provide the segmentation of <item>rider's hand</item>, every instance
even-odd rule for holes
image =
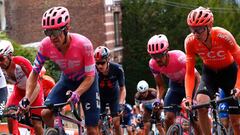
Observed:
[[[17,111],[18,113],[24,111],[22,112],[27,112],[29,110],[30,106],[30,102],[25,96],[19,103],[19,110]]]
[[[192,110],[191,109],[192,103],[192,99],[189,97],[187,97],[183,99],[181,105],[184,109]]]
[[[157,99],[153,102],[152,106],[154,110],[158,110],[162,108],[160,107],[163,107],[163,100],[159,99]]]
[[[240,89],[236,88],[235,87],[236,93],[233,95],[238,99],[240,99]]]
[[[71,93],[71,96],[68,100],[68,102],[72,102],[74,104],[78,103],[80,99],[80,95],[76,92],[75,91]]]

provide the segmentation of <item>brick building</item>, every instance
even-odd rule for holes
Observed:
[[[95,48],[96,47],[104,44],[108,47],[113,51],[113,57],[115,62],[121,62],[122,54],[121,52],[123,47],[121,37],[121,15],[120,0],[0,0],[0,8],[1,30],[6,32],[10,38],[21,44],[29,44],[37,42],[38,43],[44,36],[41,27],[41,21],[42,15],[45,11],[51,7],[56,6],[63,6],[69,9],[70,14],[71,18],[71,32],[79,33],[89,38],[92,42]]]

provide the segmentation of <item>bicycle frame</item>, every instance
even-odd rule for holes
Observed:
[[[76,106],[71,103],[70,102],[71,107],[71,111],[74,115],[76,119],[74,119],[61,113],[62,107],[70,103],[67,102],[63,103],[53,104],[48,106],[44,105],[45,106],[36,106],[29,108],[32,109],[49,109],[53,110],[55,118],[54,123],[54,128],[58,130],[59,135],[64,135],[65,133],[64,125],[63,124],[63,120],[66,121],[70,122],[77,125],[78,127],[78,134],[81,135],[82,131],[82,125],[81,121],[82,121],[80,117],[78,116],[80,113],[80,103],[76,104],[78,105],[78,109],[77,107],[79,113],[78,114],[75,107]]]
[[[218,100],[215,99],[210,101],[210,102],[204,104],[196,105],[192,106],[192,110],[197,109],[199,109],[205,107],[210,107],[213,115],[213,128],[212,132],[216,133],[214,134],[217,135],[221,135],[221,131],[223,131],[225,135],[226,133],[227,135],[227,131],[224,126],[220,123],[218,118],[217,115],[218,111],[217,113],[217,106],[221,103],[225,102],[231,99],[234,99],[234,96],[231,96]]]
[[[23,134],[23,133],[27,135],[31,135],[36,133],[35,132],[34,128],[28,125],[24,124],[18,122],[18,134]],[[5,134],[9,134],[8,126],[7,123],[0,123],[0,133],[2,134],[7,133]],[[15,114],[2,114],[4,115],[0,115],[0,119],[2,118],[6,118],[4,117],[9,118],[18,119],[18,116]]]
[[[111,131],[113,127],[112,118],[110,114],[111,114],[109,104],[106,104],[105,111],[104,113],[100,115],[101,123],[101,133],[105,135],[105,134],[108,135],[110,134],[111,135],[113,131]]]

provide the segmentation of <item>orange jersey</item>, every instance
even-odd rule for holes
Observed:
[[[187,69],[185,79],[186,79],[185,83],[186,87],[186,96],[187,96],[191,97],[193,89],[194,89],[194,82],[195,78],[194,74],[195,58],[197,54],[202,60],[204,64],[205,65],[213,70],[220,70],[228,66],[234,62],[232,61],[236,61],[239,66],[240,62],[240,57],[237,55],[240,54],[240,49],[234,38],[230,32],[222,28],[218,27],[213,27],[211,31],[212,44],[210,49],[209,49],[200,41],[192,34],[190,34],[186,37],[185,42],[186,60],[187,58],[186,67]],[[238,79],[239,77],[240,76],[238,72]],[[239,78],[238,81],[236,82],[239,82]]]
[[[41,83],[43,88],[44,93],[44,97],[46,98],[48,94],[55,85],[55,82],[53,78],[47,75],[43,75],[41,79]]]

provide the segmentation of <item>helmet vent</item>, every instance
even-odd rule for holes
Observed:
[[[66,16],[65,19],[66,22],[67,20],[69,17],[70,16]]]
[[[160,35],[157,37],[161,38],[163,36]]]
[[[59,17],[58,19],[58,23],[59,25],[62,21],[62,17]]]
[[[43,20],[43,24],[45,27],[46,23],[45,20]]]
[[[54,11],[53,16],[56,16],[57,12],[55,12]]]
[[[208,14],[205,14],[204,18],[208,17]]]
[[[63,9],[60,7],[58,8],[56,9],[58,10]]]
[[[165,46],[163,45],[165,44],[161,43],[161,49]]]
[[[55,19],[51,20],[51,25],[54,25],[55,24],[55,20],[53,20]]]
[[[49,25],[50,21],[50,17],[48,17],[47,20],[47,25]]]
[[[47,13],[46,14],[45,12],[44,17],[46,17]]]
[[[198,17],[199,19],[202,15],[202,11],[200,11]]]
[[[53,7],[49,12],[49,14],[51,14],[53,10]]]
[[[151,51],[154,51],[154,44],[152,44],[151,48],[152,46]]]
[[[157,45],[156,43],[156,51],[158,51],[159,47],[158,43]]]
[[[60,14],[64,14],[66,12],[64,11]]]
[[[152,46],[148,45],[148,50],[151,51],[151,47]]]
[[[205,22],[209,22],[210,21],[210,17],[209,19]]]
[[[195,21],[195,17],[197,13],[195,11],[193,14],[193,21]]]

